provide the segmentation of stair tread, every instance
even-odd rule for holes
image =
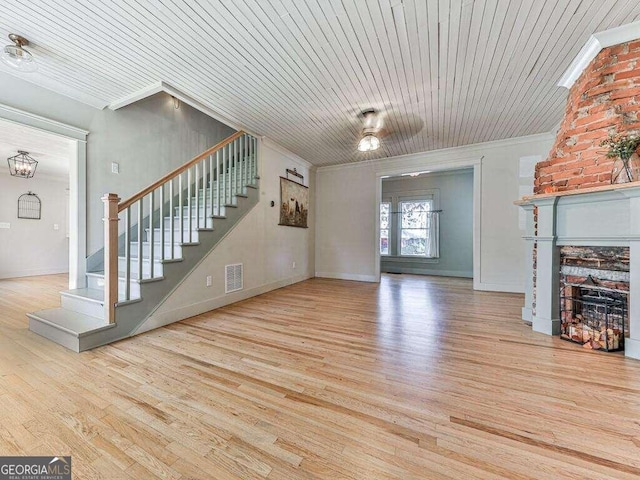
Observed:
[[[87,301],[98,303],[102,305],[104,302],[104,290],[100,289],[95,289],[83,288],[81,289],[68,290],[60,292],[62,296],[70,296],[80,298]],[[118,293],[119,293],[119,297],[118,301],[123,302],[127,301],[125,297],[125,292],[120,289]],[[132,298],[128,300],[128,301],[137,300],[137,298]]]
[[[35,319],[71,334],[79,337],[90,332],[112,326],[106,320],[69,310],[60,307],[57,308],[42,310],[27,314],[30,318]]]
[[[82,297],[95,302],[104,303],[104,290],[92,289],[86,288],[82,288],[78,289],[67,290],[60,292],[62,296],[63,295],[79,297]]]

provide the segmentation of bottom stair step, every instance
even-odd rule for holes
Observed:
[[[62,308],[79,313],[102,319],[104,318],[104,290],[83,288],[79,289],[69,290],[60,292],[61,296],[61,304]]]
[[[53,309],[43,310],[27,314],[29,321],[29,329],[33,332],[76,352],[84,351],[83,344],[83,338],[93,333],[115,327],[115,324],[109,324],[103,319],[62,308],[55,308]]]

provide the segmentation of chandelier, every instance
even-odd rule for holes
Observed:
[[[7,159],[11,175],[14,176],[24,178],[30,178],[34,176],[38,163],[36,160],[29,156],[28,152],[19,150],[17,155],[10,157]]]

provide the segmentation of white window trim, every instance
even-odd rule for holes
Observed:
[[[415,255],[400,255],[400,214],[391,214],[389,229],[389,254],[384,254],[380,253],[380,257],[387,261],[427,263],[439,263],[439,257],[431,257]],[[390,196],[383,196],[380,203],[391,203],[391,212],[398,212],[400,202],[404,201],[429,200],[433,201],[432,210],[440,210],[440,191],[437,189],[413,190],[409,190],[399,193],[395,193]],[[378,226],[380,211],[378,208]],[[380,250],[380,246],[378,242],[378,251]],[[380,238],[380,231],[377,236]]]
[[[393,211],[400,212],[400,202],[417,201],[432,201],[432,210],[439,210],[439,189],[428,189],[430,190],[414,191],[408,191],[403,194],[395,196],[393,199]],[[395,221],[393,228],[396,238],[395,239],[395,257],[399,259],[430,260],[438,262],[439,257],[429,257],[425,255],[401,255],[401,214],[398,213],[393,220]]]
[[[387,203],[389,204],[389,224],[387,230],[389,231],[388,244],[388,249],[389,253],[385,254],[381,253],[380,242],[378,245],[378,249],[380,252],[380,256],[386,258],[391,256],[393,248],[392,249],[393,241],[393,217],[391,213],[393,210],[393,199],[390,197],[381,200],[378,212],[378,216],[380,217],[380,213],[381,205]],[[379,233],[381,234],[383,229],[380,225]],[[381,235],[378,236],[381,238]]]

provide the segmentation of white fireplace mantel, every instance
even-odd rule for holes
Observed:
[[[527,243],[527,281],[525,287],[525,304],[521,318],[532,323],[533,330],[550,335],[560,334],[559,301],[559,246],[567,245],[578,246],[630,246],[629,338],[625,339],[625,355],[640,360],[640,278],[640,181],[619,185],[609,185],[587,189],[530,196],[514,203],[524,209],[527,218],[525,239]],[[534,298],[533,283],[533,245],[537,245],[535,313],[533,307]],[[534,212],[537,208],[537,233],[535,228]]]

